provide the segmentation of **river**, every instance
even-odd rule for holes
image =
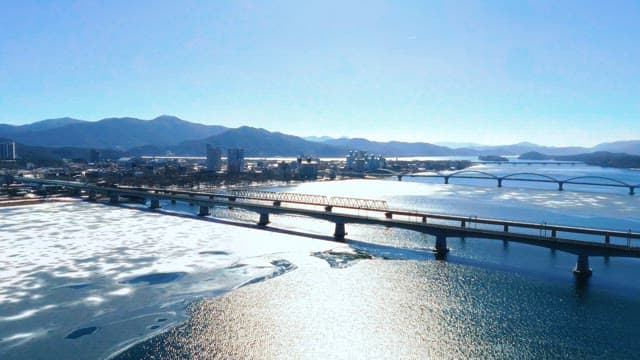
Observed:
[[[474,238],[449,238],[450,251],[445,261],[436,260],[429,250],[435,240],[430,236],[402,230],[347,224],[347,243],[330,242],[334,224],[300,217],[272,215],[268,231],[253,226],[258,216],[244,211],[215,208],[211,217],[199,218],[188,204],[163,203],[161,211],[150,211],[139,205],[108,206],[79,200],[0,209],[0,359],[96,358],[185,357],[210,353],[222,358],[326,358],[414,358],[567,358],[582,357],[631,358],[640,352],[634,331],[640,320],[640,259],[592,257],[593,276],[586,282],[575,281],[571,271],[577,256],[529,245]],[[406,178],[402,180],[354,180],[301,183],[271,190],[386,200],[390,207],[461,215],[640,231],[640,197],[627,195],[627,189],[570,186],[561,192],[552,184],[507,182],[500,188],[488,180],[453,179],[447,186],[439,179]],[[477,165],[472,169],[503,175],[514,172],[536,172],[559,178],[604,176],[639,185],[640,172],[578,165]]]

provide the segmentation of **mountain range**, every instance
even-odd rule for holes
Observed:
[[[207,143],[224,149],[238,147],[245,149],[245,156],[291,156],[304,155],[342,157],[350,150],[361,150],[390,157],[403,156],[464,156],[487,155],[516,155],[533,151],[551,155],[570,155],[600,151],[604,151],[640,155],[640,140],[603,143],[591,148],[579,147],[549,147],[526,143],[498,146],[487,146],[470,143],[459,144],[464,146],[455,148],[422,142],[402,142],[396,141],[382,142],[372,141],[362,138],[334,138],[323,136],[306,138],[250,127],[229,128],[217,125],[205,125],[186,121],[173,116],[164,115],[151,120],[144,120],[133,118],[109,118],[93,122],[70,118],[49,119],[19,126],[0,124],[0,138],[16,141],[18,154],[48,153],[52,155],[88,153],[89,148],[101,149],[104,154],[123,155],[163,155],[169,152],[178,155],[204,156]]]

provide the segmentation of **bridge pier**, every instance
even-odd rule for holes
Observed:
[[[331,205],[327,205],[326,207],[325,205],[325,211],[327,212],[331,212],[333,207]]]
[[[390,212],[386,212],[385,214],[385,218],[390,219],[392,219],[392,213]]]
[[[338,240],[344,240],[344,239],[347,234],[345,230],[345,224],[336,222],[335,225],[334,238]]]
[[[499,178],[497,179],[498,183],[498,186],[499,188],[502,187],[502,180],[504,179]]]
[[[211,214],[210,212],[210,208],[207,206],[202,206],[202,204],[199,208],[198,216],[207,216]]]
[[[109,203],[112,204],[117,204],[119,201],[119,194],[117,193],[112,193],[111,195],[110,193],[110,198]]]
[[[156,209],[160,208],[160,203],[158,199],[151,199],[150,202],[149,208],[152,209]]]
[[[563,184],[565,183],[561,182],[558,182],[558,191],[563,191]]]
[[[97,197],[97,195],[96,191],[92,190],[90,190],[88,194],[88,200],[91,201],[96,201]]]
[[[269,218],[269,213],[260,213],[260,216],[258,224],[260,226],[265,226],[269,224],[270,223]]]
[[[450,177],[446,176],[444,178],[444,184],[449,184],[449,178]]]
[[[588,277],[592,275],[592,270],[589,266],[589,263],[588,256],[583,254],[579,254],[578,257],[577,262],[573,270],[573,272],[576,277],[580,277],[584,278]]]
[[[438,255],[442,255],[446,254],[449,250],[447,247],[446,235],[437,235],[436,238],[435,247],[431,250]]]
[[[402,181],[403,176],[402,175],[398,175],[397,177],[398,181]]]
[[[236,201],[236,197],[234,196],[229,196],[228,199],[229,202],[234,202]],[[230,210],[234,208],[232,206],[228,206],[228,210],[229,208]]]
[[[171,199],[171,204],[174,205],[176,204],[176,200],[175,199]]]
[[[629,195],[634,195],[635,193],[635,187],[631,186],[633,187],[629,187]]]

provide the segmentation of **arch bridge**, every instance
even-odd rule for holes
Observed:
[[[401,181],[403,177],[443,178],[445,184],[449,184],[452,179],[474,179],[496,181],[498,187],[501,187],[505,181],[531,182],[546,183],[556,183],[559,191],[565,190],[565,185],[580,185],[621,188],[627,188],[630,195],[634,195],[637,188],[640,188],[640,184],[634,184],[625,182],[618,179],[600,176],[581,176],[562,179],[543,174],[531,172],[519,172],[501,176],[482,171],[474,170],[463,170],[455,172],[447,173],[413,174],[409,173],[393,175]]]

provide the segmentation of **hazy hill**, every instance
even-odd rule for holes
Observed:
[[[603,151],[619,153],[624,153],[636,155],[640,155],[640,140],[630,140],[628,141],[620,141],[600,144],[591,149],[595,151]]]
[[[570,161],[580,161],[589,165],[606,167],[627,168],[640,168],[640,156],[621,153],[614,153],[603,151],[598,151],[598,152],[570,155],[554,155],[544,154],[537,152],[530,152],[522,154],[519,158],[525,160],[547,160]]]
[[[0,126],[0,137],[10,138],[18,142],[29,145],[56,147],[111,148],[126,149],[147,144],[162,146],[177,144],[183,141],[203,138],[214,135],[226,130],[223,126],[210,126],[188,122],[172,116],[161,116],[151,120],[142,120],[134,118],[109,118],[94,122],[82,121],[69,118],[49,120],[21,126]]]
[[[436,156],[459,155],[473,155],[473,151],[467,149],[459,150],[454,150],[449,148],[421,142],[413,143],[393,141],[387,142],[378,142],[360,138],[343,138],[339,139],[326,140],[322,143],[348,149],[361,150],[385,156],[417,156],[421,155]]]
[[[205,153],[206,144],[220,147],[225,150],[229,148],[243,148],[246,156],[295,156],[299,155],[330,156],[342,156],[346,153],[346,149],[321,143],[308,141],[296,136],[288,135],[278,132],[270,132],[264,129],[260,129],[251,127],[241,127],[236,129],[231,129],[216,135],[201,140],[185,141],[178,145],[169,147],[169,150],[176,154],[183,155],[201,155]]]
[[[30,124],[15,126],[4,124],[0,124],[0,136],[6,136],[10,134],[16,134],[29,132],[34,131],[47,130],[57,128],[64,126],[74,124],[83,123],[86,121],[65,117],[63,118],[48,119],[35,122]]]
[[[511,145],[493,146],[483,146],[473,149],[466,149],[474,151],[479,155],[516,155],[531,152],[538,152],[551,155],[571,155],[589,152],[590,148],[574,147],[548,147],[526,142],[523,142]]]

